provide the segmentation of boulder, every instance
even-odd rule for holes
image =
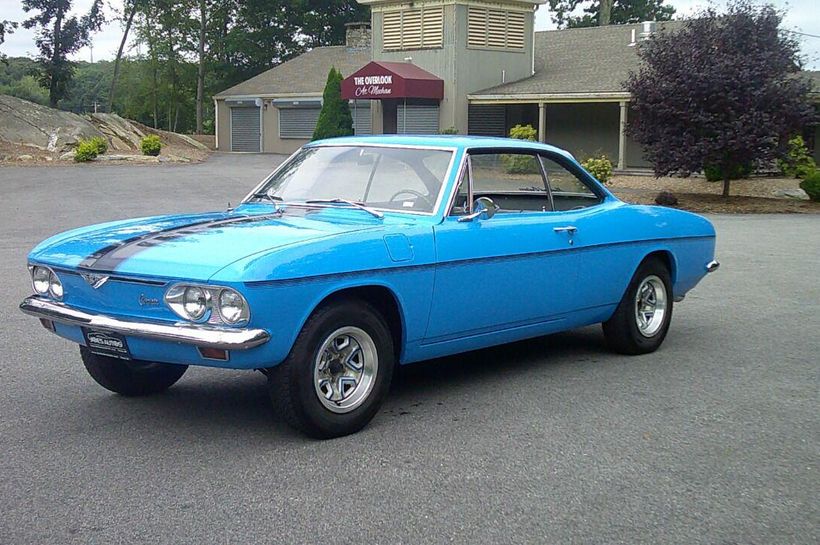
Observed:
[[[29,154],[22,154],[24,155],[20,155],[16,158],[20,161],[31,161],[35,158],[31,155]]]
[[[792,189],[782,189],[774,191],[773,194],[775,197],[782,198],[786,198],[800,200],[809,200],[809,196],[803,189],[799,188]]]
[[[104,135],[87,120],[76,114],[58,110],[6,95],[0,95],[0,139],[16,144],[21,144],[53,152],[63,152],[75,147],[79,140]]]

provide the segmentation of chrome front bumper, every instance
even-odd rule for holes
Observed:
[[[71,308],[64,304],[33,296],[26,299],[20,304],[20,309],[25,313],[43,319],[59,323],[84,327],[97,328],[118,333],[124,335],[193,345],[198,347],[228,350],[243,350],[255,347],[267,342],[271,336],[264,330],[221,327],[204,324],[177,323],[173,324],[162,324],[132,321],[95,314]]]

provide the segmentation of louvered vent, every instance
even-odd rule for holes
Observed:
[[[420,9],[411,9],[387,11],[383,12],[383,47],[384,51],[395,50],[403,50],[429,48],[439,48],[443,46],[443,8],[439,6]]]
[[[423,10],[422,29],[422,47],[427,48],[439,48],[443,46],[443,7],[436,7],[426,8]]]
[[[402,36],[401,21],[401,11],[392,11],[390,12],[384,12],[383,23],[383,46],[384,50],[392,50],[401,49],[401,40]]]
[[[514,12],[470,6],[468,10],[468,34],[467,43],[469,47],[501,49],[524,49],[525,14],[521,12]]]

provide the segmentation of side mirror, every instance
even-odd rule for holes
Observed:
[[[471,214],[459,217],[458,222],[467,222],[475,220],[473,219],[487,220],[493,217],[499,208],[489,197],[479,197],[474,202],[472,207],[473,211]]]

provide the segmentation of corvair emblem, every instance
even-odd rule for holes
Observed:
[[[83,278],[92,288],[97,289],[107,282],[110,276],[90,273],[80,273]]]
[[[155,306],[159,305],[159,300],[156,298],[152,298],[148,297],[144,294],[140,294],[139,298],[139,302],[140,306]]]

